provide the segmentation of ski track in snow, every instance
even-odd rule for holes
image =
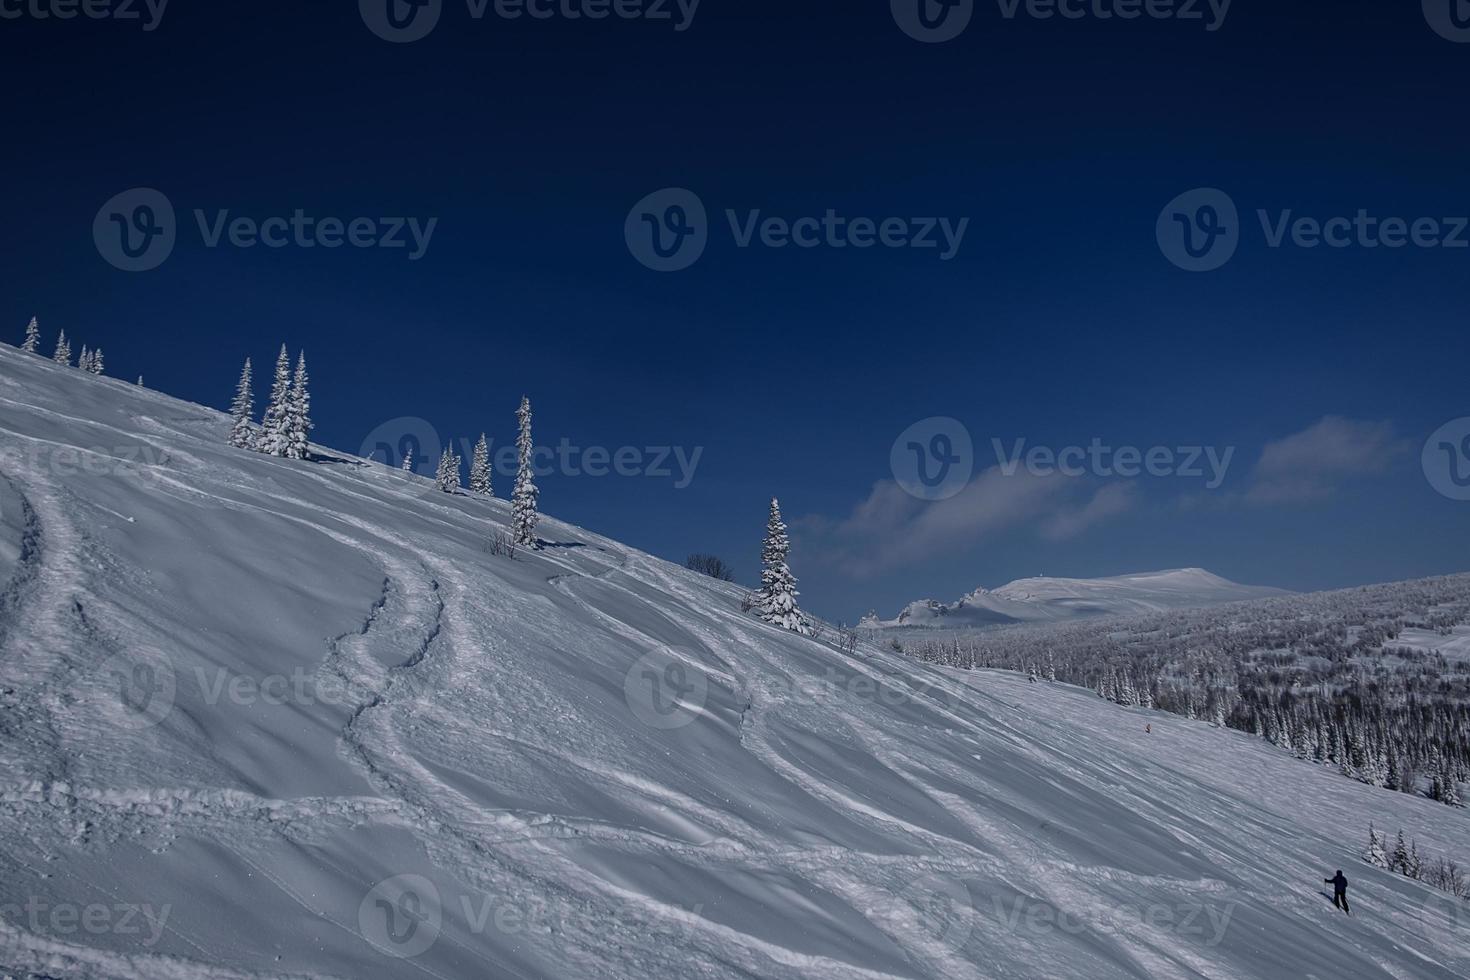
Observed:
[[[29,888],[75,902],[128,900],[130,866],[152,893],[189,907],[217,889],[190,865],[241,869],[248,902],[170,922],[161,949],[141,949],[121,937],[59,936],[0,917],[0,966],[54,976],[235,978],[289,976],[1053,977],[1462,976],[1470,973],[1470,924],[1419,886],[1353,862],[1368,818],[1449,849],[1467,839],[1463,813],[1342,781],[1200,723],[1148,713],[1158,735],[1137,746],[1144,718],[1071,689],[997,674],[948,672],[873,649],[852,658],[739,613],[736,591],[550,518],[541,527],[552,546],[505,560],[478,545],[508,521],[505,502],[445,498],[324,449],[315,463],[271,461],[222,446],[227,419],[117,382],[85,379],[0,348],[0,442],[27,452],[0,460],[0,514],[15,557],[0,588],[0,833],[15,843],[0,851],[4,900]],[[140,645],[166,649],[183,677],[186,658],[214,662],[210,616],[138,606],[168,573],[131,556],[146,532],[173,553],[199,547],[224,554],[259,535],[320,542],[324,561],[298,582],[341,627],[292,642],[297,661],[345,693],[339,710],[294,713],[247,745],[188,690],[163,724],[118,732],[78,706],[77,678]],[[552,914],[523,932],[472,929],[446,893],[444,926],[431,952],[408,960],[385,956],[360,934],[357,903],[373,883],[399,873],[430,873],[440,889]],[[623,673],[650,650],[667,649],[708,680],[709,698],[689,728],[669,733],[643,728],[623,702]],[[1150,903],[1233,909],[1240,915],[1218,944],[1119,910]],[[270,794],[273,768],[235,773],[242,761],[299,754],[331,794]],[[113,466],[129,445],[152,454],[130,474],[59,478],[43,461],[61,447]],[[1340,917],[1314,885],[1337,865],[1349,870],[1359,917]],[[1018,923],[1016,909],[1061,911],[1088,926],[1076,933]],[[198,513],[237,537],[195,541],[166,518]],[[346,562],[376,571],[376,594],[346,595]],[[261,933],[249,942],[224,941],[232,915]],[[250,625],[276,614],[265,605],[234,621]],[[828,670],[842,685],[801,687]],[[894,698],[854,695],[859,681]]]

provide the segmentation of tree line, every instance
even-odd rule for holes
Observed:
[[[1128,617],[1112,617],[1059,625],[1025,626],[924,636],[919,630],[904,634],[900,647],[912,657],[953,667],[1007,669],[1092,688],[1101,697],[1123,705],[1157,709],[1254,734],[1306,761],[1334,768],[1343,775],[1381,788],[1424,795],[1449,805],[1464,805],[1461,784],[1470,778],[1470,664],[1404,643],[1403,633],[1413,628],[1431,636],[1447,636],[1470,619],[1470,574]]]

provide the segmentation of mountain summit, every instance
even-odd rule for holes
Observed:
[[[1237,584],[1198,567],[1090,579],[1035,577],[1016,580],[993,590],[980,588],[951,604],[931,599],[910,603],[893,620],[865,619],[862,624],[870,628],[925,627],[961,628],[1059,621],[1095,616],[1144,614],[1158,611],[1206,606],[1287,594],[1284,590]]]

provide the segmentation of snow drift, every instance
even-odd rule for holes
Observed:
[[[831,645],[771,629],[740,612],[738,591],[563,522],[543,521],[544,549],[508,557],[486,546],[508,520],[505,503],[437,494],[423,481],[316,447],[312,461],[279,460],[229,448],[224,414],[0,348],[0,965],[24,977],[195,977],[1458,977],[1470,973],[1470,925],[1456,900],[1357,861],[1370,819],[1453,856],[1466,842],[1465,812],[1373,789],[1303,766],[1244,736],[1105,704],[1085,691],[994,674],[958,675],[871,649],[849,659]],[[1352,882],[1353,919],[1333,910],[1319,882],[1341,866]]]

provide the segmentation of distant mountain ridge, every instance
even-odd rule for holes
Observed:
[[[869,628],[967,628],[1039,622],[1053,622],[1097,616],[1143,614],[1165,610],[1208,606],[1288,594],[1285,589],[1237,584],[1200,568],[1185,568],[1092,579],[1036,577],[1020,579],[993,590],[980,588],[951,604],[928,599],[911,602],[893,620],[881,620],[871,613],[861,624]]]

